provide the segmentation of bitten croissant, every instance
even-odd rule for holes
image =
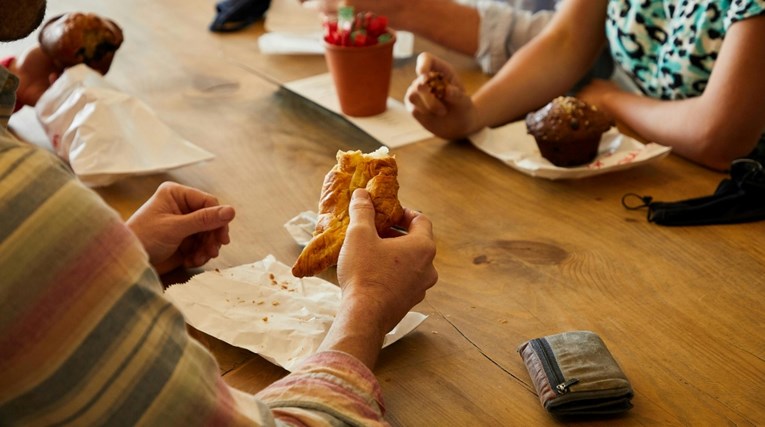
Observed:
[[[46,54],[52,58],[55,64],[62,68],[66,68],[83,63],[102,74],[106,74],[110,67],[116,51],[121,45],[123,41],[123,34],[121,28],[113,21],[91,13],[73,12],[53,17],[45,23],[38,36],[41,48]]]
[[[375,209],[375,223],[378,233],[398,223],[403,218],[403,209],[398,199],[397,165],[394,156],[388,154],[387,148],[384,147],[372,153],[364,154],[360,151],[338,151],[336,164],[325,177],[320,198],[317,222],[312,239],[304,248],[292,268],[293,275],[297,277],[313,276],[336,264],[349,222],[349,206],[351,195],[356,188],[365,188],[369,192]]]

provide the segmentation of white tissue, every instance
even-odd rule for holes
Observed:
[[[38,118],[58,155],[67,161],[83,183],[93,187],[107,185],[127,176],[157,173],[214,158],[212,154],[184,139],[161,121],[149,107],[139,100],[118,90],[104,80],[102,75],[84,65],[79,65],[66,70],[42,96],[35,107]]]

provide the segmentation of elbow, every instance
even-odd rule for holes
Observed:
[[[762,135],[762,129],[745,129],[729,126],[709,126],[700,133],[691,159],[706,167],[720,171],[728,170],[732,161],[747,156],[755,149]]]

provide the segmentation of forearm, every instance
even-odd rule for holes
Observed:
[[[371,369],[373,368],[382,345],[385,335],[388,331],[380,327],[381,322],[376,321],[375,301],[365,301],[365,304],[357,303],[343,303],[327,335],[321,345],[319,351],[331,350],[344,352],[353,356]],[[350,298],[346,296],[342,298]]]
[[[567,2],[565,10],[560,10],[547,29],[512,56],[498,74],[473,95],[472,99],[476,107],[477,115],[482,121],[476,125],[478,129],[485,126],[499,126],[522,117],[527,113],[540,107],[555,97],[563,94],[585,75],[595,62],[605,42],[603,27],[605,20],[605,3],[581,5],[576,2]]]
[[[472,7],[460,4],[450,0],[420,0],[416,1],[402,0],[355,0],[347,2],[358,10],[369,10],[387,17],[392,28],[409,31],[445,47],[470,56],[474,55],[478,47],[479,19],[478,12]]]
[[[515,54],[497,75],[483,86],[471,97],[477,109],[477,116],[483,119],[478,128],[500,126],[523,117],[529,112],[537,109],[554,98],[565,93],[585,74],[590,64],[589,60],[585,66],[578,60],[569,58],[565,55],[551,55],[546,52],[563,51],[554,39],[538,40]]]
[[[619,120],[646,139],[671,146],[676,153],[691,160],[715,169],[726,169],[732,160],[748,155],[754,148],[765,129],[765,81],[760,77],[765,64],[765,47],[761,42],[765,36],[765,15],[737,22],[729,30],[703,93],[697,97],[675,101],[661,101],[622,92],[608,93],[603,100],[604,107]]]
[[[752,124],[761,122],[755,116],[739,122],[724,117],[730,113],[722,108],[713,106],[704,96],[683,100],[669,101],[658,100],[632,93],[618,91],[603,97],[603,106],[617,121],[636,133],[644,140],[670,146],[676,154],[711,168],[721,170],[726,169],[734,159],[746,156],[752,151],[764,129]]]

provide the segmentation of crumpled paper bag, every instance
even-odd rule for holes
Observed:
[[[57,154],[69,163],[75,173],[83,183],[92,187],[108,185],[124,177],[162,172],[213,158],[212,154],[184,139],[161,121],[151,109],[141,101],[120,91],[108,83],[103,76],[82,64],[66,70],[42,96],[35,107],[36,113]]]
[[[195,328],[232,345],[247,349],[292,372],[303,359],[315,353],[326,334],[338,310],[340,299],[340,289],[336,285],[316,277],[296,278],[291,274],[290,267],[277,261],[274,256],[269,255],[260,261],[223,270],[208,271],[195,276],[184,284],[170,286],[164,293],[182,312],[188,324]],[[411,311],[385,338],[383,347],[390,345],[416,328],[427,316]]]

